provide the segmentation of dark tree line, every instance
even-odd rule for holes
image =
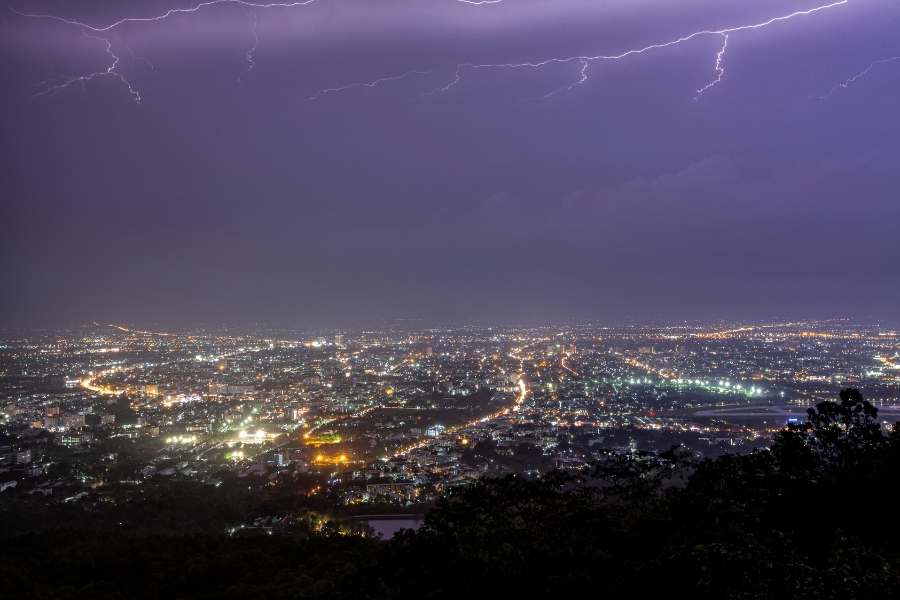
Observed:
[[[94,533],[70,529],[9,539],[0,548],[0,596],[40,598],[235,598],[258,594],[270,598],[374,598],[545,597],[589,593],[594,597],[854,599],[895,598],[900,594],[900,528],[895,512],[900,496],[896,482],[900,467],[900,432],[884,433],[877,419],[877,410],[854,390],[844,390],[838,402],[825,402],[811,410],[807,422],[779,433],[770,449],[698,462],[676,449],[660,457],[625,457],[612,454],[581,475],[554,473],[537,481],[514,477],[487,479],[444,498],[428,515],[424,527],[386,542],[338,536],[334,531],[302,540],[273,536],[240,540],[207,534],[132,535],[113,531]]]

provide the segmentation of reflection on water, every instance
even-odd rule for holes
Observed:
[[[420,517],[401,517],[399,518],[372,518],[366,520],[370,528],[374,531],[375,535],[384,539],[389,539],[402,529],[418,529],[422,524],[424,519]]]

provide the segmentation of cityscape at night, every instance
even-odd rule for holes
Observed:
[[[12,0],[0,13],[0,282],[0,600],[407,599],[609,597],[759,600],[886,600],[900,597],[900,363],[900,1],[887,0]]]
[[[517,474],[536,478],[556,469],[579,471],[613,451],[646,460],[677,445],[699,458],[768,447],[775,432],[805,419],[807,410],[847,387],[859,388],[877,408],[887,429],[900,414],[900,334],[895,330],[843,320],[702,327],[697,325],[488,329],[341,331],[316,336],[277,330],[264,333],[134,330],[117,324],[3,340],[2,423],[10,437],[3,449],[3,486],[54,503],[105,503],[140,493],[142,483],[190,481],[212,486],[243,479],[327,498],[339,515],[367,514],[366,504],[389,504],[417,515],[448,490],[487,475]],[[281,515],[257,515],[267,523]]]
[[[81,515],[101,531],[112,514],[116,529],[144,533],[175,528],[177,536],[199,529],[237,541],[266,535],[289,539],[328,535],[380,541],[421,526],[435,505],[482,481],[511,477],[537,483],[565,475],[576,477],[623,461],[643,470],[672,470],[673,455],[691,466],[730,455],[753,456],[768,449],[783,431],[800,426],[817,407],[848,387],[860,391],[877,412],[875,427],[891,433],[900,417],[900,332],[883,326],[839,319],[803,322],[490,328],[343,330],[325,332],[198,330],[148,331],[117,324],[93,324],[77,329],[8,337],[1,344],[0,485],[8,535],[53,530],[64,515]],[[167,506],[166,498],[182,496],[189,499]]]

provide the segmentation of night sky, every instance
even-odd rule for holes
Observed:
[[[716,57],[724,37],[713,33],[619,60],[589,61],[583,84],[578,59],[534,68],[459,68],[459,64],[535,63],[553,57],[614,55],[692,34],[757,23],[828,3],[811,0],[515,0],[480,7],[453,0],[321,0],[306,7],[263,9],[225,3],[154,22],[127,22],[101,33],[50,19],[23,17],[6,10],[0,18],[2,164],[0,325],[61,326],[95,321],[169,325],[275,323],[299,327],[374,326],[407,318],[423,324],[546,322],[850,316],[900,321],[900,58],[900,5],[896,0],[858,0],[760,28],[729,33],[722,80],[696,99],[697,90],[716,79]],[[19,12],[54,14],[102,28],[124,17],[155,16],[194,0],[12,1]],[[103,37],[120,60],[113,73],[65,86],[66,80],[106,70],[111,62]],[[403,76],[325,94],[327,89]]]

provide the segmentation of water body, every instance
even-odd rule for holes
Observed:
[[[803,422],[807,419],[807,407],[789,406],[747,406],[743,407],[731,407],[701,410],[694,413],[695,417],[715,418],[738,422],[777,423],[786,423],[790,421]],[[876,405],[879,420],[895,421],[900,418],[900,407],[892,406],[881,407]]]
[[[374,532],[376,536],[386,540],[390,539],[402,529],[418,529],[424,522],[424,515],[379,515],[370,517],[362,517],[359,519],[365,521]]]

